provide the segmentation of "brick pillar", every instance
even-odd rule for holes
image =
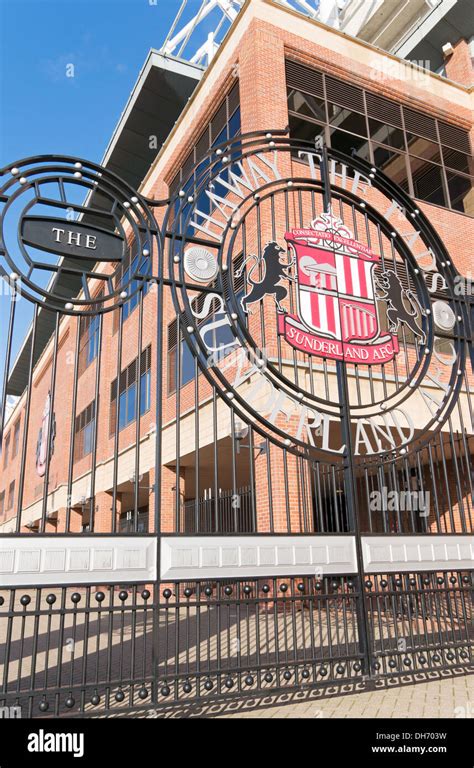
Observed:
[[[107,492],[101,492],[96,494],[95,499],[94,526],[94,532],[109,533],[112,531],[112,506],[113,498],[111,494]],[[120,508],[119,500],[117,500],[117,511],[120,512],[119,506]]]
[[[308,462],[300,460],[292,454],[283,450],[280,446],[271,445],[268,454],[262,454],[255,460],[255,475],[256,499],[257,531],[261,533],[270,532],[273,519],[273,530],[277,533],[295,533],[314,531],[312,507],[311,481]]]
[[[161,478],[161,532],[176,532],[176,493],[180,493],[181,499],[184,499],[185,482],[185,469],[181,467],[179,479],[175,467],[163,466]]]
[[[25,525],[21,525],[20,528],[20,533],[33,533],[32,529],[31,529]]]
[[[259,22],[254,22],[252,30],[244,39],[239,54],[239,70],[242,132],[271,129],[286,129],[288,121],[284,53],[284,45],[281,35],[266,28],[262,28]]]
[[[445,66],[447,77],[451,80],[465,86],[469,87],[474,85],[474,71],[471,51],[469,42],[464,39],[460,39],[453,47],[454,51],[445,57]]]
[[[82,528],[82,508],[71,508],[70,513],[70,525],[69,532],[80,532]],[[62,533],[66,532],[66,526],[67,512],[66,508],[60,508],[58,511],[57,518],[56,533]]]
[[[46,521],[45,528],[45,533],[53,533],[57,532],[58,528],[58,520],[55,518],[51,519],[47,519]]]
[[[83,518],[82,513],[82,508],[71,508],[70,513],[70,521],[69,532],[73,533],[77,533],[82,531],[82,522]],[[66,519],[64,515],[64,525]]]

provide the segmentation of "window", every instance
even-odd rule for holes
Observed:
[[[170,194],[174,195],[181,187],[187,195],[196,195],[195,207],[205,214],[209,214],[211,210],[211,201],[206,192],[208,181],[210,159],[206,156],[210,148],[234,139],[240,134],[241,126],[239,99],[239,87],[237,82],[224,100],[197,142],[184,161],[179,171],[170,184]],[[191,209],[190,204],[186,203],[181,208],[181,201],[178,197],[175,204],[174,216],[180,212],[182,230],[186,227],[186,221]],[[214,184],[212,191],[217,195],[224,196],[228,192],[224,187]],[[222,178],[226,180],[230,169],[222,166]],[[193,227],[187,226],[187,236],[192,236],[196,233]],[[221,171],[221,165],[215,164],[213,174]],[[240,148],[234,143],[232,153],[238,154]]]
[[[474,189],[471,180],[467,177],[447,170],[447,182],[451,206],[454,209],[460,211],[469,215],[474,216]]]
[[[130,256],[128,260],[124,262],[117,274],[116,283],[116,291],[120,286],[124,287],[131,298],[124,303],[122,315],[122,322],[125,322],[139,304],[140,298],[140,286],[142,290],[143,298],[147,295],[149,288],[149,281],[142,278],[151,275],[151,255],[146,256],[142,255],[144,250],[151,252],[150,244],[145,239],[138,247],[136,243],[130,245],[129,252]],[[113,312],[113,333],[117,332],[118,326],[119,312]]]
[[[94,315],[81,317],[80,322],[80,328],[79,375],[81,375],[96,358],[98,354],[100,321],[100,316],[97,314]]]
[[[288,108],[290,112],[295,112],[299,115],[311,118],[323,123],[326,122],[326,109],[324,99],[318,98],[294,89],[289,89],[288,94]]]
[[[360,136],[367,136],[366,120],[364,115],[352,111],[330,103],[328,103],[329,124],[338,128]]]
[[[151,407],[151,345],[142,352],[140,359],[140,371],[137,370],[138,362],[138,357],[120,373],[118,387],[116,378],[112,383],[111,388],[110,431],[111,435],[115,433],[117,420],[117,388],[119,397],[118,408],[118,426],[120,431],[136,420],[137,408],[137,400],[139,400],[139,408],[140,416],[144,415]],[[138,378],[140,383],[139,391],[137,391],[137,382]]]
[[[405,153],[398,152],[385,146],[374,144],[373,142],[372,147],[374,159],[374,164],[390,178],[407,192],[409,191],[408,173],[407,162],[407,157]]]
[[[13,510],[15,491],[15,481],[12,481],[9,486],[8,495],[7,506],[6,510],[9,511]]]
[[[9,460],[10,440],[10,433],[6,436],[5,440],[4,455],[4,468],[6,468],[8,464]]]
[[[185,339],[182,338],[178,320],[174,320],[168,327],[168,391],[170,394],[176,392],[177,386],[178,374],[180,378],[180,388],[194,379],[195,371],[195,359]],[[177,351],[179,347],[180,353],[180,358],[178,361]]]
[[[313,144],[318,137],[322,136],[324,141],[325,131],[324,126],[311,121],[301,119],[291,114],[290,113],[289,120],[290,136],[301,141],[309,141]],[[297,156],[297,151],[295,150],[294,155]]]
[[[76,418],[75,427],[75,437],[74,454],[75,462],[91,454],[93,449],[94,432],[95,424],[95,401],[92,401],[87,408],[82,411]]]
[[[128,291],[132,297],[124,304],[122,317],[124,322],[130,316],[139,303],[139,289],[142,285],[143,297],[147,294],[149,285],[148,281],[139,279],[138,275],[145,275],[149,274],[149,257],[144,257],[136,254],[133,258],[130,264],[123,273],[122,278],[122,285],[128,285]]]
[[[410,162],[414,194],[415,197],[438,205],[444,206],[448,205],[444,187],[442,169],[437,165],[423,160],[419,158],[410,157]]]
[[[383,144],[396,149],[405,150],[405,145],[404,134],[402,130],[371,118],[369,118],[369,123],[370,137],[378,143]]]
[[[180,329],[178,319],[174,319],[168,327],[168,390],[169,394],[175,393],[179,374],[180,387],[184,386],[195,378],[196,364],[196,358],[183,337]],[[218,350],[215,354],[220,359],[231,353],[235,348],[233,344],[235,337],[228,324],[223,324],[206,332],[204,340],[206,345]],[[244,276],[235,279],[235,273],[242,263],[244,257],[240,256],[235,259],[233,267],[234,273],[234,291],[238,303],[244,294]],[[209,315],[201,321],[200,326],[203,327],[213,322],[216,318],[216,313],[217,306],[211,306]],[[193,301],[198,312],[202,307],[205,295],[201,294]],[[177,354],[178,349],[180,350],[180,358]]]
[[[3,490],[0,494],[0,519],[3,519],[3,517],[5,513],[5,493]]]
[[[330,139],[331,147],[351,156],[357,155],[368,162],[370,161],[369,146],[368,141],[365,139],[344,131],[331,129],[330,132]]]
[[[412,155],[432,161],[438,164],[441,164],[441,154],[439,145],[436,143],[427,139],[408,133],[406,135],[407,140],[408,152]]]
[[[312,143],[320,136],[325,137],[328,145],[350,156],[357,156],[375,165],[413,197],[474,216],[474,169],[468,131],[440,121],[424,113],[402,105],[287,59],[286,71],[290,137]],[[295,149],[293,156],[298,157]]]
[[[474,175],[474,160],[466,154],[446,147],[442,147],[444,165],[448,168],[462,173]]]
[[[12,455],[11,453],[12,459],[18,454],[19,447],[20,431],[20,419],[18,419],[15,424],[13,430],[13,434]]]

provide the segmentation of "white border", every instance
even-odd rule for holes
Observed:
[[[357,572],[355,540],[354,536],[307,536],[303,535],[285,536],[270,536],[264,535],[232,536],[175,536],[161,538],[161,580],[216,578],[238,578],[268,576],[347,574]]]
[[[429,571],[459,569],[474,569],[474,536],[468,535],[446,535],[428,534],[426,535],[398,535],[362,537],[362,543],[364,567],[366,573],[390,573],[398,571]]]
[[[35,586],[49,586],[65,584],[81,585],[88,584],[126,583],[151,582],[156,580],[157,568],[156,560],[157,548],[155,537],[83,536],[79,535],[55,536],[40,536],[31,534],[0,539],[0,587]]]

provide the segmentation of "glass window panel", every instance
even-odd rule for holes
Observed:
[[[474,180],[471,178],[452,173],[447,170],[447,180],[450,199],[452,208],[459,211],[474,217]]]
[[[135,406],[136,388],[136,384],[134,383],[127,389],[127,405],[126,420],[126,424],[128,424],[135,420]]]
[[[119,401],[119,430],[123,429],[126,425],[126,417],[127,413],[126,409],[127,397],[127,390],[121,393]]]
[[[290,137],[302,141],[308,141],[314,144],[315,138],[322,136],[324,140],[324,126],[301,119],[290,114],[289,119]]]
[[[175,349],[170,350],[168,356],[168,391],[171,393],[176,390],[176,347]]]
[[[410,154],[430,160],[436,163],[441,163],[441,158],[440,149],[437,143],[430,141],[427,139],[419,137],[407,132],[407,140],[408,150]]]
[[[150,407],[150,384],[151,378],[150,371],[148,371],[141,376],[140,387],[141,385],[140,396],[141,400],[140,405],[140,411],[141,415],[148,411]]]
[[[410,157],[410,163],[415,197],[437,205],[447,206],[447,202],[444,190],[442,178],[442,171],[440,167],[417,158]]]
[[[216,346],[220,347],[225,346],[232,344],[235,340],[233,333],[229,325],[226,324],[218,327],[216,333]]]
[[[404,150],[405,149],[404,140],[404,135],[402,130],[373,119],[369,118],[370,137],[379,143],[385,144],[391,147]]]
[[[213,147],[222,143],[226,141],[227,137],[227,126],[225,126],[216,137],[215,139],[212,143],[211,147]]]
[[[373,144],[374,161],[374,165],[381,170],[396,183],[400,185],[406,192],[409,189],[406,155],[378,145]]]
[[[98,353],[99,331],[99,318],[96,316],[91,319],[90,325],[88,331],[88,338],[86,354],[86,362],[88,366],[96,357]]]
[[[216,180],[216,176],[219,175],[221,179],[227,182],[228,178],[229,169],[220,161],[214,165],[213,170],[214,179],[210,185],[210,190],[216,195],[225,198],[228,192],[226,188]],[[212,208],[212,205],[209,207]]]
[[[181,378],[181,386],[183,386],[194,378],[195,364],[193,355],[186,342],[183,340],[181,344],[182,351]]]
[[[357,156],[368,161],[369,159],[369,148],[367,139],[348,133],[339,130],[331,129],[330,132],[330,140],[332,148],[343,152],[349,156]]]
[[[204,189],[198,196],[196,200],[196,207],[201,213],[210,214],[211,208],[211,200]],[[190,226],[188,229],[192,235],[196,234],[194,231],[194,227]],[[195,220],[200,221],[199,215]],[[223,187],[220,184],[219,187]]]
[[[288,97],[288,108],[289,110],[315,119],[324,122],[326,121],[325,103],[323,99],[320,99],[301,92],[297,90],[290,90]]]
[[[329,121],[333,126],[358,135],[363,136],[367,135],[365,116],[347,109],[328,103]]]
[[[229,138],[233,138],[239,134],[241,129],[241,123],[240,108],[237,108],[233,115],[229,118]]]
[[[89,455],[92,451],[93,432],[94,426],[94,420],[84,427],[83,434],[83,456]]]
[[[130,291],[134,294],[133,295],[129,302],[129,310],[128,314],[130,315],[136,307],[138,303],[138,294],[136,293],[137,289],[137,282],[133,280],[130,287]]]
[[[195,173],[195,179],[196,187],[199,187],[201,190],[208,182],[209,178],[209,174],[210,158],[206,157],[197,167]]]
[[[147,275],[151,274],[151,269],[150,258],[144,257],[141,261],[140,266],[138,272],[143,275]],[[144,297],[148,292],[149,286],[148,280],[141,280],[136,283],[142,287]],[[148,242],[143,247],[149,248]]]
[[[444,163],[447,167],[469,174],[474,175],[474,159],[463,153],[443,146],[442,150]]]

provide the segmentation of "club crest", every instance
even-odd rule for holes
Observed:
[[[397,331],[404,324],[423,342],[425,335],[417,322],[422,313],[418,300],[412,291],[403,287],[397,274],[392,270],[384,270],[377,279],[374,272],[382,260],[369,247],[355,240],[347,226],[330,211],[313,220],[308,228],[294,229],[284,235],[289,255],[289,260],[284,249],[275,241],[266,244],[260,256],[248,256],[239,270],[240,276],[248,262],[254,260],[248,274],[249,290],[241,300],[243,312],[251,314],[250,305],[262,302],[266,296],[273,297],[278,313],[278,331],[292,347],[309,354],[364,364],[385,363],[393,359],[399,350]],[[295,283],[296,313],[290,313],[282,305],[288,294],[289,281]],[[379,317],[380,303],[386,300],[388,329],[384,332]],[[256,273],[260,270],[261,278],[256,280]]]

